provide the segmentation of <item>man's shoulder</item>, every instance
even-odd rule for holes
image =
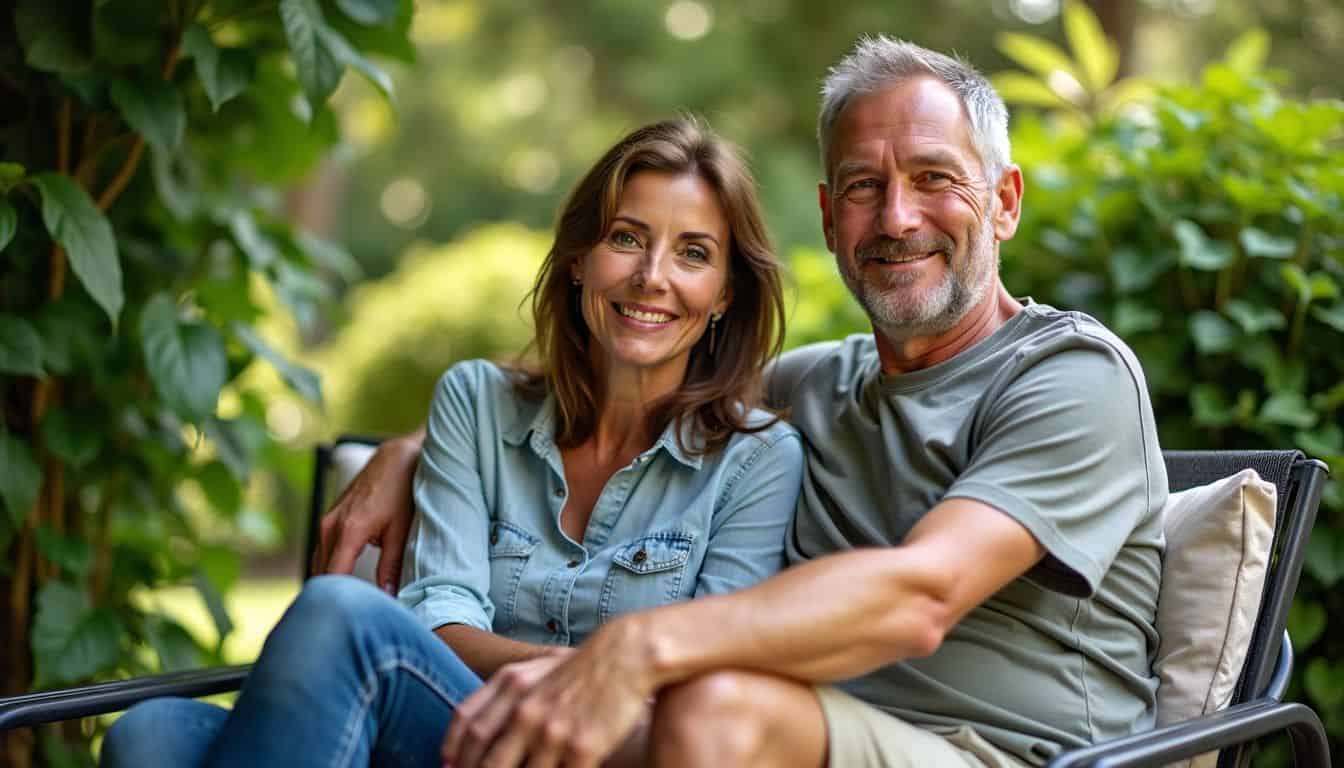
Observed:
[[[1030,313],[1031,322],[1024,324],[1019,341],[1019,358],[1037,359],[1066,353],[1071,365],[1086,365],[1088,360],[1110,367],[1120,364],[1136,382],[1142,384],[1143,378],[1141,366],[1136,355],[1124,340],[1100,321],[1085,312],[1057,309],[1049,305],[1032,303],[1024,311]]]
[[[811,343],[787,352],[780,357],[766,374],[768,401],[775,406],[784,407],[791,405],[800,389],[805,387],[809,390],[843,388],[876,364],[877,355],[874,337],[870,334],[854,334],[843,339]]]

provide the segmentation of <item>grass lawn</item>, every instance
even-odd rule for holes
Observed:
[[[225,603],[235,627],[225,641],[223,652],[228,663],[249,663],[255,660],[266,636],[298,592],[301,582],[296,578],[240,580],[226,597]],[[198,639],[207,645],[212,645],[218,640],[214,625],[200,594],[191,586],[181,586],[157,590],[140,598],[144,606],[156,605],[165,613],[179,622]]]

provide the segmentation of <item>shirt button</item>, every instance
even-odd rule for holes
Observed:
[[[564,488],[557,487],[554,492],[554,496],[557,498],[563,498],[565,494]]]
[[[547,621],[546,627],[549,632],[556,633],[558,630],[558,625],[556,621],[552,619]]]
[[[644,562],[647,558],[647,553],[644,549],[640,549],[633,555],[632,559],[634,563],[639,564]]]
[[[575,568],[581,563],[576,559],[572,559],[566,564],[570,568]]]

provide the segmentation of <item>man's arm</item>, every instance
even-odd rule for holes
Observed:
[[[356,476],[321,521],[318,545],[314,553],[313,572],[350,574],[353,570],[355,562],[366,543],[378,545],[381,551],[376,570],[377,585],[390,595],[394,595],[399,584],[404,549],[414,513],[412,501],[412,480],[425,436],[424,425],[413,432],[389,439],[380,444],[367,464]]]
[[[863,549],[832,555],[789,569],[756,586],[732,594],[675,605],[626,617],[611,625],[612,654],[617,644],[650,672],[654,689],[715,669],[744,668],[816,682],[850,678],[902,659],[932,654],[961,617],[1028,570],[1046,554],[1044,549],[1021,524],[989,505],[966,499],[949,499],[937,505],[911,531],[902,545],[890,548]],[[705,625],[720,628],[714,633],[702,632]]]
[[[1022,525],[998,510],[975,500],[956,498],[939,503],[913,528],[901,546],[858,550],[824,557],[785,571],[753,587],[722,596],[714,596],[621,617],[598,630],[576,652],[528,690],[492,682],[462,703],[446,738],[442,757],[460,768],[474,768],[487,752],[493,763],[509,766],[532,760],[587,766],[601,762],[637,723],[642,702],[666,686],[715,669],[748,669],[814,682],[850,678],[901,659],[931,654],[961,617],[1037,563],[1046,551]]]

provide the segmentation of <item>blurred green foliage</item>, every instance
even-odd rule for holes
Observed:
[[[1295,686],[1323,718],[1335,747],[1344,741],[1344,632],[1344,598],[1336,587],[1344,572],[1344,353],[1344,104],[1336,100],[1295,101],[1279,90],[1285,76],[1262,68],[1267,39],[1257,30],[1236,41],[1223,60],[1207,66],[1196,84],[1161,86],[1154,100],[1077,121],[1072,104],[1062,113],[1020,116],[1013,133],[1014,153],[1026,176],[1023,218],[1017,236],[1002,247],[1004,280],[1015,292],[1096,315],[1127,340],[1142,359],[1164,447],[1196,449],[1297,447],[1333,468],[1288,626],[1298,654]],[[1271,752],[1264,764],[1282,764],[1284,755]]]
[[[208,646],[134,596],[164,584],[193,584],[211,613],[221,642],[233,626],[220,597],[239,578],[238,535],[268,530],[247,491],[256,472],[285,456],[268,434],[266,395],[245,383],[255,363],[263,363],[300,396],[320,402],[318,377],[280,354],[257,329],[273,313],[314,324],[331,294],[324,274],[351,272],[349,255],[290,226],[275,186],[306,173],[338,140],[337,121],[326,101],[350,68],[386,91],[391,82],[365,54],[405,52],[412,2],[289,0],[263,4],[239,0],[18,0],[0,16],[0,381],[0,613],[5,617],[0,694],[11,694],[103,677],[178,669],[218,660],[219,645]],[[46,760],[64,764],[88,763],[86,734],[69,727],[44,734]],[[33,758],[31,733],[4,733],[0,763],[26,767]]]

